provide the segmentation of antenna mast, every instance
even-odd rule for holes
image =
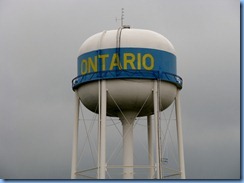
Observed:
[[[121,22],[121,27],[125,26],[124,25],[123,23],[124,17],[124,8],[121,8],[121,15],[120,19],[118,18],[115,19],[117,23],[118,20],[122,21]]]
[[[124,14],[124,8],[122,8],[121,11],[121,20],[120,18],[121,22],[121,27],[123,27]]]

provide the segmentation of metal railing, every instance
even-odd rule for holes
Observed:
[[[84,75],[80,75],[76,77],[72,80],[72,86],[73,90],[77,89],[80,85],[90,82],[99,80],[116,79],[149,79],[166,81],[174,84],[180,89],[182,88],[183,82],[182,78],[181,77],[174,74],[160,71],[150,70],[134,70],[130,69],[132,70],[121,70],[103,71],[95,72]]]

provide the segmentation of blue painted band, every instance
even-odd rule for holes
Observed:
[[[178,76],[176,76],[176,57],[174,54],[161,50],[146,48],[112,48],[108,49],[102,49],[89,52],[83,54],[78,57],[77,64],[78,65],[77,70],[78,77],[73,80],[73,90],[82,84],[93,81],[104,79],[132,78],[145,79],[158,79],[174,83],[177,87],[182,88],[182,79]]]
[[[83,54],[78,57],[77,66],[77,75],[83,75],[88,74],[94,72],[104,71],[119,70],[125,70],[129,69],[138,70],[152,70],[166,72],[176,74],[176,57],[174,54],[161,50],[145,48],[112,48],[108,49],[102,49],[89,52]]]

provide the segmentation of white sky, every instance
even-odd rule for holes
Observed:
[[[70,177],[72,134],[74,115],[74,94],[71,88],[71,81],[76,75],[76,62],[79,46],[90,36],[100,31],[119,28],[120,23],[115,21],[115,17],[119,17],[122,6],[125,10],[125,24],[129,24],[133,28],[140,28],[153,30],[167,37],[172,43],[176,49],[178,74],[184,81],[181,98],[186,169],[187,177],[191,179],[233,179],[240,178],[240,2],[236,0],[154,0],[150,1],[144,0],[101,0],[0,0],[0,83],[1,87],[0,98],[0,177],[4,179],[26,179],[30,178],[39,179],[67,179]]]

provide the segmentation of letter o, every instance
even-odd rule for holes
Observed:
[[[142,66],[147,70],[152,70],[154,67],[154,59],[152,55],[150,54],[145,54],[144,56],[143,54],[142,61]],[[150,63],[148,66],[147,64],[147,60],[151,62]]]

